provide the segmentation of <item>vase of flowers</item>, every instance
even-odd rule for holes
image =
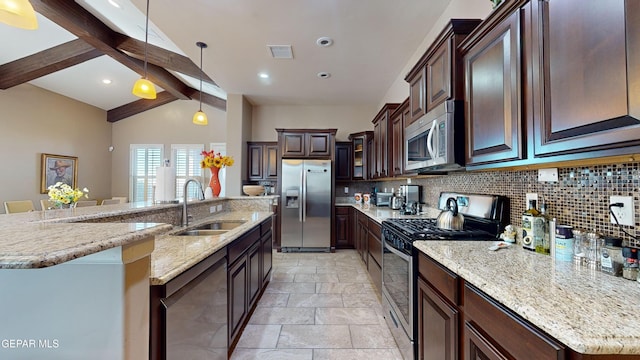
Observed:
[[[48,187],[48,191],[49,201],[53,203],[56,208],[62,208],[67,207],[74,208],[78,200],[83,197],[88,198],[88,193],[89,191],[86,187],[81,190],[73,188],[67,184],[61,182],[57,182],[57,183]]]
[[[209,168],[211,173],[211,178],[208,186],[212,189],[213,196],[218,197],[221,191],[221,185],[219,179],[219,172],[221,168],[228,166],[232,166],[234,162],[233,158],[229,156],[223,156],[219,153],[220,152],[216,153],[213,150],[209,151],[203,151],[202,154],[204,157],[201,161],[201,168]]]

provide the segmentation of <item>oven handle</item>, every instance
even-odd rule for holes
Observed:
[[[385,248],[387,249],[394,254],[406,261],[410,261],[411,260],[411,256],[404,253],[398,250],[395,247],[391,246],[385,239]]]
[[[436,155],[434,150],[433,141],[433,136],[437,125],[437,121],[435,119],[432,124],[431,128],[427,137],[427,149],[431,157],[431,159],[436,159]]]

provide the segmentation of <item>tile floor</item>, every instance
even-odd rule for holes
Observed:
[[[352,359],[401,360],[401,356],[382,315],[380,303],[363,263],[355,250],[339,250],[334,253],[274,253],[272,278],[247,325],[232,355],[231,360],[265,359],[282,360],[322,360],[333,359],[348,360]]]

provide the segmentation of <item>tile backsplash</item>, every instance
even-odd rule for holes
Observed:
[[[525,193],[537,193],[546,203],[549,216],[557,219],[557,223],[591,231],[595,230],[605,235],[620,236],[634,246],[640,246],[639,242],[621,232],[616,225],[610,223],[608,206],[610,195],[633,196],[635,209],[635,225],[639,223],[640,213],[639,209],[640,163],[617,164],[558,168],[558,182],[539,182],[537,178],[538,170],[467,172],[451,173],[447,175],[411,179],[413,184],[423,185],[423,202],[434,207],[441,191],[454,191],[470,193],[485,193],[507,196],[510,200],[511,213],[509,221],[517,226],[521,226],[521,215],[525,209]],[[394,180],[374,183],[380,192],[384,188],[398,187],[407,181]],[[636,236],[635,226],[622,226],[631,235]]]

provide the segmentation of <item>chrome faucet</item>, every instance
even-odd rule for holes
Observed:
[[[189,220],[189,216],[187,210],[187,198],[188,194],[187,191],[189,183],[194,182],[198,185],[198,189],[199,189],[202,195],[202,200],[206,199],[205,198],[201,183],[198,180],[194,179],[189,179],[185,182],[183,190],[183,198],[184,196],[183,202],[182,221],[182,225],[183,227],[188,226]]]

